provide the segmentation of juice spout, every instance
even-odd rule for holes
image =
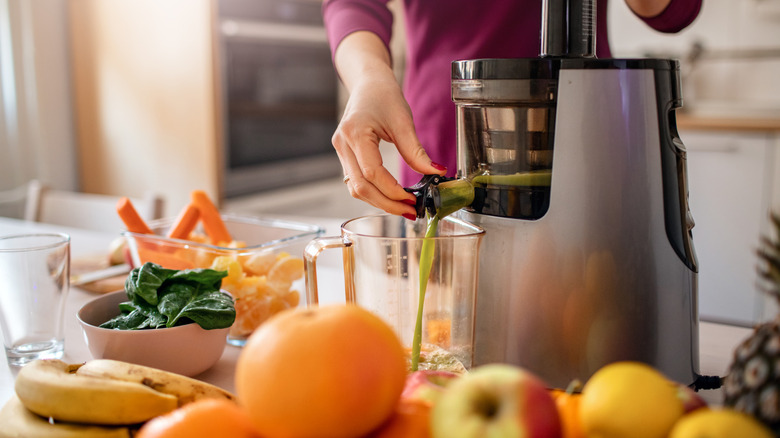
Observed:
[[[405,190],[415,195],[416,199],[416,213],[418,218],[424,218],[427,211],[430,216],[442,218],[464,207],[470,206],[474,200],[474,187],[468,180],[443,177],[439,175],[425,175],[419,182]]]

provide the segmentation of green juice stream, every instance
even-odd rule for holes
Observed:
[[[442,183],[438,187],[441,201],[441,205],[434,217],[428,217],[428,225],[422,245],[419,261],[419,287],[418,308],[412,347],[411,370],[417,372],[419,365],[422,335],[423,310],[426,291],[435,253],[435,237],[437,232],[439,221],[443,218],[463,207],[470,205],[474,198],[474,189],[470,182],[463,180],[453,180]]]
[[[433,261],[435,249],[435,240],[431,239],[436,235],[439,219],[439,214],[433,217],[429,217],[425,238],[423,241],[419,261],[420,265],[419,270],[419,288],[418,309],[412,347],[412,360],[411,367],[412,371],[417,371],[419,366],[422,331],[423,309],[427,286]]]

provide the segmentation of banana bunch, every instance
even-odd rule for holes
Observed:
[[[15,382],[15,394],[0,411],[0,437],[131,437],[129,425],[136,425],[173,410],[180,406],[204,398],[218,398],[233,399],[233,395],[226,391],[213,385],[180,375],[148,367],[118,361],[99,359],[80,364],[68,364],[59,360],[40,360],[34,361],[21,368]]]

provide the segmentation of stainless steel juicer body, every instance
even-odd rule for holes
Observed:
[[[681,106],[678,62],[667,60],[646,60],[541,58],[537,59],[455,61],[453,65],[453,97],[458,109],[458,176],[472,180],[479,194],[473,206],[456,214],[486,230],[481,256],[477,302],[474,365],[502,362],[523,366],[542,377],[550,385],[563,388],[574,378],[585,380],[602,365],[619,360],[638,360],[652,365],[676,381],[692,384],[699,374],[696,260],[691,237],[692,220],[688,211],[685,149],[676,132],[674,109]],[[511,183],[494,177],[541,171],[550,171],[548,183],[524,185],[522,178]]]

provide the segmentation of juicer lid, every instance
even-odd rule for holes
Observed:
[[[559,70],[599,69],[636,69],[668,71],[679,71],[680,67],[678,60],[657,58],[608,58],[604,59],[586,58],[542,57],[538,58],[488,58],[452,61],[451,76],[452,81],[461,80],[521,79],[557,79]]]

